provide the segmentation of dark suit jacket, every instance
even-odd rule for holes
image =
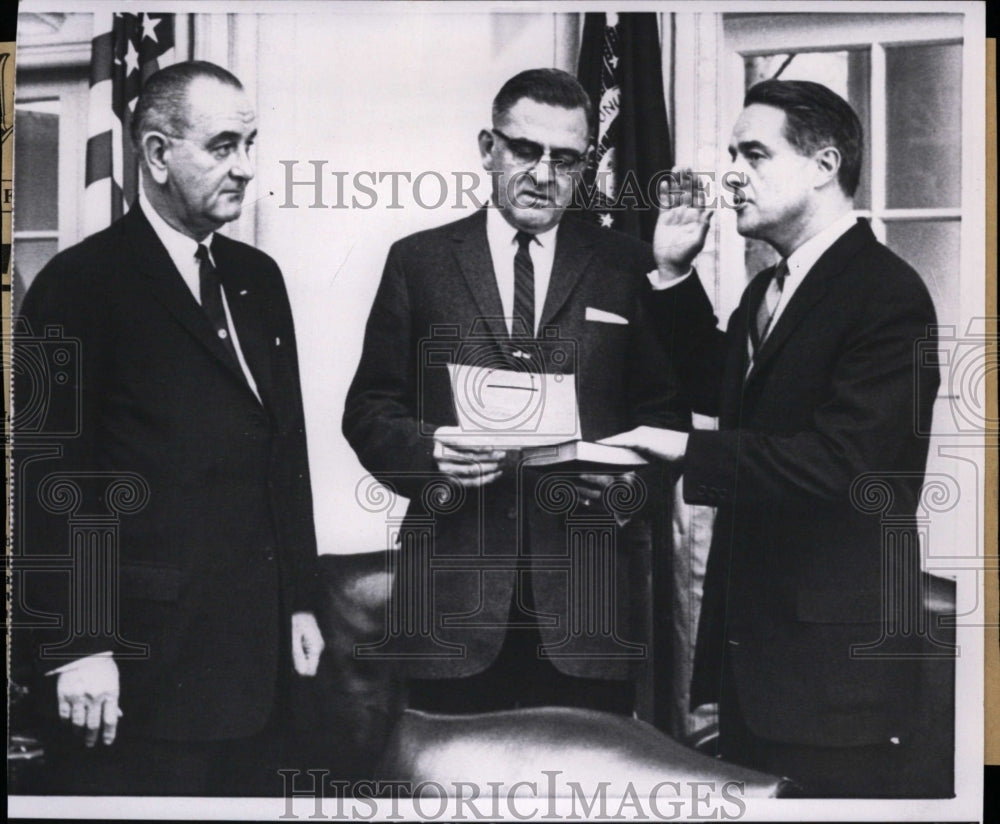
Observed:
[[[80,656],[112,646],[120,656],[122,731],[173,739],[219,739],[251,735],[265,724],[274,701],[279,666],[291,666],[287,652],[291,611],[313,608],[316,601],[316,551],[305,433],[292,317],[280,271],[272,259],[247,245],[217,235],[212,247],[243,353],[261,393],[263,405],[254,396],[237,364],[231,360],[140,209],[135,208],[114,225],[56,256],[38,275],[23,303],[23,317],[37,337],[51,328],[79,342],[81,372],[68,391],[52,391],[44,422],[15,421],[15,445],[26,458],[34,445],[56,445],[62,454],[28,462],[20,476],[26,521],[21,532],[22,545],[32,554],[67,554],[67,512],[54,516],[42,482],[49,473],[71,473],[84,495],[75,515],[112,513],[119,527],[118,638],[78,632],[60,652]],[[24,604],[30,609],[69,614],[65,583],[27,574]],[[148,490],[148,502],[135,512],[107,489],[107,474],[132,473]],[[23,341],[18,397],[30,408],[29,345]],[[42,643],[56,643],[76,624],[71,614],[61,628],[42,634]],[[149,645],[148,658],[130,656],[134,643]],[[71,430],[79,412],[78,436],[51,434]],[[65,660],[43,661],[50,670]]]
[[[649,293],[648,305],[676,361],[678,373],[705,412],[719,416],[719,431],[692,432],[683,465],[685,500],[717,508],[699,630],[692,698],[693,705],[717,700],[724,648],[731,658],[738,698],[749,727],[761,737],[804,744],[843,745],[877,742],[902,735],[914,692],[912,663],[886,655],[906,652],[911,641],[900,622],[912,619],[919,558],[913,520],[925,468],[928,426],[939,380],[937,366],[917,362],[915,347],[935,322],[934,306],[918,274],[875,239],[862,220],[822,255],[796,291],[764,343],[746,380],[748,319],[753,318],[769,279],[767,270],[750,283],[724,334],[716,328],[710,304],[695,275],[672,289]],[[877,644],[885,636],[885,644],[852,653],[852,645]]]
[[[437,426],[457,424],[446,363],[504,364],[509,341],[487,241],[485,210],[457,222],[405,238],[392,246],[367,326],[362,357],[346,401],[343,430],[364,466],[378,478],[412,500],[400,538],[401,556],[386,653],[401,658],[411,677],[464,677],[483,670],[495,659],[503,640],[515,581],[513,565],[522,546],[531,557],[531,585],[544,643],[555,654],[554,665],[569,675],[625,679],[629,662],[646,656],[636,645],[636,614],[648,606],[648,588],[640,572],[649,552],[649,524],[638,516],[624,531],[612,528],[607,560],[613,567],[596,569],[598,602],[588,602],[570,581],[570,572],[596,563],[602,550],[588,549],[571,537],[571,522],[581,527],[582,508],[565,473],[512,470],[480,491],[453,489],[446,495],[432,453],[432,435]],[[519,344],[550,372],[575,373],[583,438],[594,441],[644,422],[664,426],[681,422],[673,410],[673,387],[639,300],[642,276],[654,266],[647,245],[566,217],[559,227],[553,270],[537,339]],[[627,318],[627,326],[584,319],[588,306]],[[592,536],[607,534],[607,511]],[[590,620],[601,624],[584,632]]]

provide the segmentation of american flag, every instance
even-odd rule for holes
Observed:
[[[85,227],[87,234],[99,231],[121,216],[134,201],[137,193],[138,160],[132,148],[129,136],[131,117],[142,84],[150,74],[175,61],[174,14],[147,14],[95,14],[95,35],[92,46],[86,162]]]
[[[671,170],[673,158],[662,72],[660,37],[656,13],[614,13],[586,12],[577,76],[590,95],[596,114],[596,131],[593,137],[596,165],[585,174],[585,184],[592,193],[590,217],[599,224],[651,241],[657,214],[649,189],[650,182],[658,173]]]

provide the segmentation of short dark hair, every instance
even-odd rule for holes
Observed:
[[[503,118],[521,99],[529,99],[538,103],[556,106],[571,110],[583,109],[586,115],[588,130],[592,127],[593,115],[593,108],[589,95],[577,79],[567,72],[553,68],[539,68],[524,71],[509,79],[500,90],[494,99],[492,109],[492,115],[494,122]]]
[[[863,153],[863,128],[855,111],[845,100],[822,84],[806,81],[769,79],[756,84],[746,93],[744,107],[755,104],[768,105],[782,110],[786,114],[785,139],[802,154],[809,154],[826,146],[833,146],[840,152],[841,160],[838,176],[839,185],[846,195],[853,196],[859,184]]]
[[[187,61],[173,64],[157,71],[148,77],[142,88],[132,116],[130,131],[132,142],[138,148],[143,134],[154,130],[181,136],[190,125],[187,116],[187,91],[192,82],[199,78],[210,78],[239,90],[244,88],[236,76],[218,65],[205,61]]]

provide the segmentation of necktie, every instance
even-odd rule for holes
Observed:
[[[201,304],[218,337],[232,357],[234,363],[238,363],[238,359],[226,318],[221,289],[221,281],[217,270],[211,261],[208,249],[204,244],[199,244],[195,257],[199,260],[199,279]]]
[[[514,260],[514,306],[512,328],[512,334],[534,337],[535,315],[534,292],[534,269],[529,248],[534,236],[520,230],[515,237],[518,247]]]
[[[785,279],[788,274],[787,262],[783,259],[776,266],[773,272],[767,289],[757,311],[754,327],[751,331],[751,340],[755,352],[758,348],[768,333],[774,314],[780,300]]]

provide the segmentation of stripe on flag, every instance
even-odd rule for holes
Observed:
[[[90,234],[107,226],[121,215],[134,201],[138,188],[138,162],[131,145],[130,134],[131,117],[141,86],[152,73],[175,61],[174,36],[174,14],[116,13],[112,14],[95,14],[95,34],[92,45],[86,162],[86,232]]]

